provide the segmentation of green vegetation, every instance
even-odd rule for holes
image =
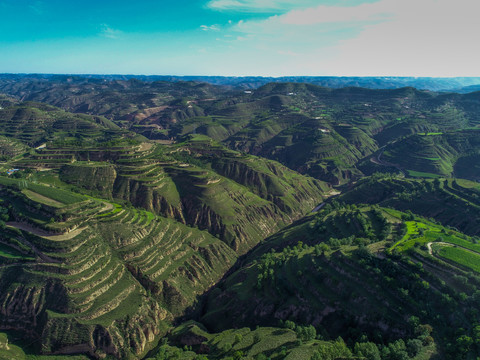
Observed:
[[[1,77],[0,88],[22,98],[39,102],[22,102],[0,96],[0,329],[9,335],[0,334],[0,357],[26,359],[114,358],[129,359],[348,359],[379,360],[476,359],[479,352],[480,317],[477,310],[480,298],[480,151],[478,94],[439,94],[407,88],[394,90],[330,89],[302,83],[271,83],[249,93],[192,82],[153,82],[72,78],[37,79],[34,86],[28,78],[7,82]]]
[[[410,170],[408,170],[408,174],[413,177],[422,178],[436,178],[440,177],[439,175],[431,173],[422,172]],[[438,159],[433,159],[436,160]]]
[[[480,272],[480,254],[471,252],[457,247],[444,246],[437,252],[440,256],[466,267],[471,269],[477,272]]]

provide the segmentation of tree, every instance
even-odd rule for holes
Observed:
[[[393,360],[408,360],[409,358],[406,348],[405,342],[401,339],[399,339],[392,343],[390,343],[388,347],[390,352],[388,359]]]
[[[356,356],[365,358],[368,360],[381,360],[381,357],[380,352],[376,344],[371,342],[364,342],[360,343],[356,343],[354,347],[354,351]]]
[[[235,334],[235,342],[236,344],[240,343],[243,339],[243,336],[240,334]]]
[[[312,325],[308,325],[310,326],[306,327],[305,334],[305,339],[306,341],[310,341],[316,338],[317,332],[316,334],[316,330]]]
[[[470,337],[466,335],[461,335],[463,336],[458,337],[456,341],[456,345],[457,349],[460,353],[465,354],[469,351],[471,346],[473,343],[473,339]]]
[[[411,357],[413,357],[417,355],[422,349],[422,341],[418,339],[409,339],[407,342],[406,346],[408,355]]]
[[[352,356],[352,354],[341,337],[339,337],[336,341],[330,344],[320,344],[311,359],[314,360],[334,360],[338,358],[348,358]]]
[[[293,321],[287,320],[286,319],[284,326],[289,329],[294,330],[296,326],[296,325]]]

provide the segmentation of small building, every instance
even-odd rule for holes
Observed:
[[[21,169],[11,169],[7,170],[7,175],[10,175],[20,170]]]

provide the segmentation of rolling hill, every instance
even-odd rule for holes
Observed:
[[[411,88],[375,89],[342,86],[368,83],[370,87],[395,87],[409,79],[316,79],[328,88],[301,81],[265,83],[264,79],[237,79],[224,86],[165,78],[0,75],[0,146],[0,358],[56,360],[84,359],[256,359],[469,360],[479,357],[480,248],[479,124],[480,93],[444,93]],[[244,92],[245,82],[258,85]],[[444,86],[471,85],[454,81]],[[429,79],[417,79],[419,84],[431,84]]]

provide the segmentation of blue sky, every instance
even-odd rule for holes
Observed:
[[[477,17],[478,0],[192,0],[85,0],[81,1],[59,0],[0,0],[0,72],[72,73],[190,75],[251,75],[274,76],[294,75],[397,76],[480,76],[480,49],[477,37],[480,27]]]

